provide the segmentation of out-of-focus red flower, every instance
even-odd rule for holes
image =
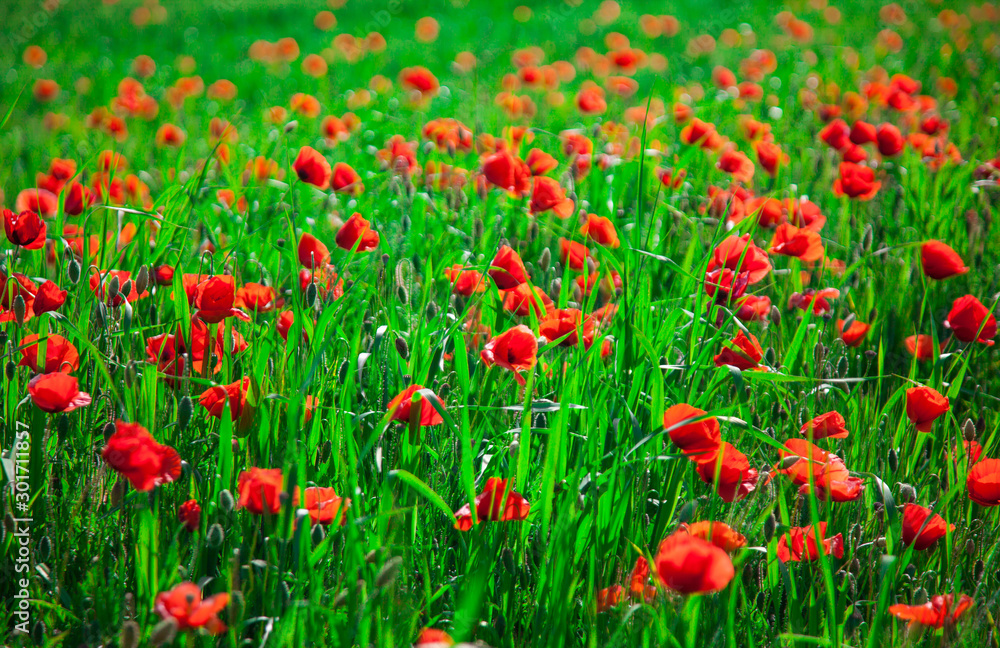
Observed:
[[[906,390],[906,415],[914,424],[919,432],[929,433],[935,420],[950,410],[949,399],[931,387],[919,386]]]
[[[881,182],[875,180],[875,174],[872,168],[849,162],[842,162],[839,167],[840,177],[834,181],[833,190],[834,194],[838,196],[846,195],[848,197],[865,201],[870,200],[876,195],[881,187]]]
[[[409,387],[392,399],[387,406],[387,410],[391,415],[391,420],[407,423],[411,420],[412,406],[418,391],[426,389],[417,383]],[[420,411],[417,420],[419,425],[426,426],[440,425],[443,421],[442,417],[429,399],[421,395],[419,403]],[[444,405],[437,396],[432,396],[440,408],[444,410]]]
[[[716,165],[718,169],[731,175],[735,181],[748,183],[752,180],[755,169],[753,162],[743,153],[734,149],[727,149],[722,152],[719,158]]]
[[[824,257],[824,247],[821,238],[818,233],[810,229],[797,227],[789,223],[782,223],[776,228],[775,233],[770,245],[770,252],[781,255],[795,257],[806,262],[815,262]]]
[[[199,528],[201,516],[201,508],[196,499],[191,499],[184,502],[178,509],[178,519],[185,527],[189,532],[193,532]]]
[[[446,648],[454,645],[454,641],[448,633],[442,630],[431,628],[424,628],[421,632],[414,644],[415,648]]]
[[[127,423],[118,419],[115,425],[115,432],[111,435],[102,451],[102,457],[108,465],[127,479],[137,491],[150,491],[157,486],[177,480],[181,474],[181,460],[175,448],[159,444],[145,428],[136,423]]]
[[[921,247],[921,262],[924,274],[930,278],[938,280],[943,280],[958,275],[965,274],[969,269],[964,263],[959,255],[949,246],[942,242],[934,240],[928,240]]]
[[[709,542],[730,554],[747,545],[747,539],[724,522],[716,521],[700,521],[681,525],[677,532],[684,532]]]
[[[955,337],[964,342],[970,342],[977,341],[992,346],[997,332],[997,325],[995,316],[975,297],[971,295],[966,295],[955,300],[951,309],[944,323],[945,327],[953,331]]]
[[[749,272],[749,283],[754,284],[764,279],[771,271],[772,267],[766,252],[754,244],[750,239],[750,234],[741,237],[731,236],[722,241],[715,249],[707,267],[708,273],[722,267],[727,268],[737,273]]]
[[[293,506],[305,508],[308,512],[311,520],[314,524],[322,524],[327,525],[336,523],[342,527],[346,522],[346,513],[351,501],[338,496],[332,487],[314,487],[306,487],[300,493],[297,488],[293,501]]]
[[[717,367],[728,365],[744,371],[761,368],[760,363],[763,357],[763,351],[756,337],[752,334],[746,335],[741,329],[731,342],[731,346],[725,346],[721,352],[715,356],[714,360]]]
[[[27,390],[34,404],[40,409],[49,413],[70,412],[77,408],[91,404],[91,398],[89,394],[79,391],[77,379],[65,373],[59,372],[52,373],[40,374],[30,380]]]
[[[851,347],[859,347],[871,329],[871,325],[855,320],[845,330],[844,325],[844,320],[838,319],[836,323],[838,332],[845,345]]]
[[[817,561],[821,555],[831,555],[839,559],[843,557],[844,550],[842,533],[829,538],[825,538],[827,522],[820,522],[810,527],[792,527],[787,534],[781,536],[777,548],[777,557],[783,562]]]
[[[909,353],[921,361],[928,361],[933,360],[939,356],[942,350],[942,344],[934,345],[933,336],[922,334],[905,337],[904,343]]]
[[[849,138],[852,143],[859,146],[876,142],[877,134],[877,129],[875,125],[857,119],[852,126],[849,133]]]
[[[846,428],[846,422],[842,415],[837,412],[832,411],[820,415],[808,421],[801,427],[800,432],[803,436],[810,437],[815,440],[827,438],[848,438],[849,432]]]
[[[228,385],[219,385],[208,388],[201,395],[199,399],[200,405],[205,408],[210,416],[216,418],[221,418],[227,401],[229,403],[231,421],[251,419],[255,408],[247,404],[247,399],[251,381],[249,377],[244,378]]]
[[[725,588],[735,575],[734,567],[728,553],[713,544],[691,534],[680,532],[668,536],[659,546],[655,559],[655,567],[660,580],[667,588],[685,594],[696,594],[716,592]]]
[[[974,600],[968,595],[960,594],[957,603],[954,596],[950,594],[933,596],[930,601],[922,605],[913,605],[897,604],[889,607],[889,613],[902,620],[909,621],[911,626],[923,626],[938,629],[946,627],[954,627],[962,615],[974,605]]]
[[[40,366],[38,360],[38,355],[41,339],[36,333],[24,337],[20,342],[19,351],[22,357],[18,365],[30,367],[36,373],[71,373],[79,369],[79,355],[77,350],[71,342],[59,334],[49,333],[45,339],[45,356],[44,363]]]
[[[229,604],[229,594],[222,593],[203,599],[200,588],[195,583],[185,582],[168,591],[159,593],[155,600],[154,610],[161,619],[175,621],[178,630],[189,630],[203,627],[211,635],[220,635],[226,632],[227,626],[216,616]]]
[[[480,293],[485,292],[488,282],[481,273],[473,269],[469,269],[459,263],[445,269],[445,276],[454,284],[452,289],[454,293],[466,296],[470,296],[476,293]]]
[[[484,158],[481,165],[481,172],[489,183],[515,196],[522,196],[527,195],[531,188],[531,181],[532,171],[530,167],[508,149],[504,148]]]
[[[297,250],[298,258],[301,265],[306,268],[313,269],[327,265],[330,257],[329,248],[310,233],[304,233],[300,239]]]
[[[207,323],[218,323],[231,316],[244,321],[250,321],[249,316],[240,309],[234,308],[235,300],[235,277],[223,275],[214,276],[199,284],[195,299],[196,317]]]
[[[707,484],[714,485],[719,496],[727,503],[741,500],[755,490],[758,479],[758,471],[750,467],[747,457],[728,442],[722,442],[715,454],[706,454],[692,457],[696,462],[696,471],[702,481]]]
[[[253,312],[268,312],[273,310],[280,305],[276,300],[276,293],[274,288],[253,282],[249,282],[236,290],[234,305],[240,309],[246,309]]]
[[[761,140],[754,143],[754,147],[758,161],[767,174],[772,177],[776,175],[780,167],[788,163],[788,157],[777,144],[767,141]]]
[[[900,131],[894,124],[884,123],[878,126],[876,130],[876,143],[879,151],[883,156],[890,157],[895,156],[902,152],[906,142]]]
[[[333,169],[330,186],[335,192],[342,193],[346,193],[357,196],[364,192],[364,186],[358,173],[349,165],[342,162],[338,162]]]
[[[539,323],[539,334],[552,342],[563,337],[558,346],[569,347],[575,347],[581,340],[588,349],[593,340],[595,329],[595,322],[591,317],[583,314],[579,309],[555,309],[550,312],[543,321]]]
[[[533,148],[528,153],[524,161],[530,170],[532,175],[538,176],[546,174],[558,167],[558,162],[556,158],[544,152],[537,148]]]
[[[499,290],[508,290],[526,282],[528,278],[526,270],[520,256],[510,247],[505,245],[500,248],[491,262],[488,272]]]
[[[828,300],[840,296],[840,290],[831,288],[817,290],[813,289],[807,289],[801,293],[796,292],[790,296],[788,305],[789,309],[809,310],[811,308],[814,315],[821,316],[828,316],[832,311],[832,307]]]
[[[932,547],[948,533],[954,531],[955,525],[949,524],[940,516],[932,513],[932,509],[908,502],[904,507],[902,519],[902,541],[905,546],[913,545],[916,551],[926,550]]]
[[[574,213],[574,201],[566,196],[565,191],[555,179],[543,176],[534,178],[529,210],[533,215],[551,210],[561,219],[569,218]]]
[[[970,499],[984,506],[1000,506],[1000,459],[984,459],[973,466],[967,477],[967,491]]]
[[[321,189],[327,189],[330,185],[332,171],[329,163],[320,152],[308,146],[302,146],[293,165],[293,169],[301,181],[315,186]]]
[[[27,210],[17,214],[10,210],[3,208],[2,213],[5,234],[9,242],[16,246],[21,246],[28,250],[35,250],[40,249],[45,245],[47,226],[35,212]]]
[[[350,251],[356,248],[356,252],[364,252],[372,250],[378,247],[380,240],[379,234],[371,228],[371,223],[364,218],[360,213],[355,212],[345,224],[338,230],[335,241],[339,248]]]
[[[595,214],[587,214],[587,220],[580,229],[580,233],[591,240],[600,245],[611,248],[618,248],[620,245],[620,241],[613,223],[610,219],[599,216]]]
[[[525,385],[526,381],[521,374],[534,368],[537,363],[537,340],[531,329],[524,325],[519,325],[510,329],[488,341],[481,353],[481,359],[487,367],[496,365],[511,371],[515,374],[516,381],[521,385]]]
[[[283,490],[283,476],[280,468],[268,469],[254,467],[249,470],[241,472],[238,479],[238,492],[239,496],[237,504],[240,508],[245,508],[255,515],[262,515],[266,512],[271,515],[276,515],[281,509],[281,497]]]
[[[526,282],[512,289],[503,292],[503,309],[523,318],[529,316],[533,309],[537,319],[543,319],[555,308],[551,299],[539,287],[531,287]]]
[[[483,490],[475,499],[475,514],[468,503],[455,512],[455,528],[463,531],[471,529],[474,525],[482,521],[499,521],[526,520],[530,512],[530,505],[522,495],[512,490],[508,490],[508,479],[488,478]]]

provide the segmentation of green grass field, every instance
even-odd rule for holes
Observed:
[[[518,7],[474,0],[136,2],[46,1],[0,7],[0,195],[6,234],[0,241],[2,556],[0,644],[15,646],[388,646],[472,644],[500,647],[1000,647],[995,624],[1000,607],[1000,384],[995,339],[1000,257],[992,209],[1000,191],[1000,8],[989,3],[639,2],[556,0]]]

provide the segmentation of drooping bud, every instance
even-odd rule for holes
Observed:
[[[894,448],[891,448],[888,454],[888,464],[891,471],[895,472],[898,468],[898,454]]]
[[[220,510],[227,514],[232,512],[235,508],[235,500],[230,490],[228,489],[224,489],[220,492],[219,499]]]
[[[407,360],[409,357],[409,349],[406,341],[401,337],[395,337],[395,347],[397,352],[403,360]]]
[[[222,526],[218,523],[214,523],[208,528],[207,539],[210,548],[217,549],[223,544],[225,537],[225,533]]]
[[[137,292],[141,295],[148,288],[149,282],[149,271],[147,265],[142,265],[138,270],[135,283]]]
[[[193,404],[191,399],[188,395],[184,395],[178,403],[177,414],[177,422],[178,428],[182,431],[186,429],[191,419],[193,411]]]
[[[81,275],[81,264],[73,257],[69,262],[67,268],[67,274],[70,281],[74,285],[79,282]]]
[[[20,295],[17,295],[13,301],[12,308],[15,318],[16,323],[20,326],[23,325],[26,313],[26,306],[24,298]]]

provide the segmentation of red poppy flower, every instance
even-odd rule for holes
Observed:
[[[528,317],[533,309],[537,319],[544,319],[554,308],[554,302],[539,287],[531,287],[526,282],[512,289],[503,292],[503,309],[518,316]]]
[[[626,600],[627,590],[622,586],[617,584],[608,588],[604,588],[599,590],[596,595],[596,612],[599,614],[619,606]]]
[[[769,251],[776,254],[798,258],[806,262],[816,262],[824,256],[824,248],[822,240],[817,232],[806,228],[799,228],[789,223],[782,223],[776,228],[774,236],[771,242]]]
[[[756,337],[752,333],[748,336],[741,329],[731,342],[731,346],[725,346],[721,352],[713,358],[717,367],[728,365],[744,371],[761,368],[759,364],[763,357],[763,351]]]
[[[201,516],[201,508],[196,499],[190,499],[181,504],[178,510],[178,519],[185,527],[189,532],[193,532],[199,528]]]
[[[967,490],[970,499],[984,506],[1000,506],[1000,459],[984,459],[973,466],[967,477]]]
[[[814,315],[821,316],[828,316],[832,311],[832,306],[828,300],[840,296],[840,291],[832,288],[820,289],[822,290],[807,289],[802,293],[795,292],[790,296],[788,305],[789,309],[809,310],[811,308]]]
[[[46,238],[46,225],[36,213],[29,210],[16,214],[10,210],[3,208],[2,213],[5,234],[9,242],[16,246],[21,246],[28,250],[37,250],[44,246]]]
[[[415,648],[446,648],[454,645],[454,641],[447,633],[442,630],[431,628],[423,628],[415,643]]]
[[[531,329],[523,325],[518,325],[508,330],[487,342],[481,353],[481,359],[488,368],[496,365],[514,372],[516,381],[523,386],[526,382],[521,372],[530,371],[537,363],[537,340]]]
[[[249,282],[235,291],[234,305],[238,308],[261,313],[271,311],[280,306],[283,300],[276,300],[276,293],[274,288],[253,282]]]
[[[758,471],[750,467],[747,457],[728,442],[723,442],[715,454],[706,454],[693,457],[697,464],[697,472],[701,480],[707,484],[714,484],[719,495],[725,502],[729,503],[741,500],[755,490],[758,479]]]
[[[242,471],[238,479],[238,507],[245,508],[255,515],[262,515],[266,512],[274,516],[281,510],[281,497],[283,490],[283,476],[280,468],[268,469],[254,467],[247,471]]]
[[[717,168],[731,175],[735,181],[748,183],[752,180],[755,169],[753,162],[743,153],[734,149],[726,149],[720,156],[717,163]]]
[[[851,347],[856,347],[860,346],[871,329],[870,325],[856,320],[852,322],[850,326],[844,329],[844,320],[838,319],[836,323],[837,329],[845,345]]]
[[[520,257],[510,246],[504,245],[499,249],[491,263],[488,272],[499,290],[508,290],[526,282],[528,278],[526,270]]]
[[[199,402],[207,411],[210,417],[221,418],[227,401],[229,403],[231,420],[235,421],[245,414],[251,418],[254,408],[247,403],[247,398],[250,387],[250,377],[244,378],[228,385],[219,385],[208,388],[201,394]]]
[[[850,136],[851,130],[842,119],[834,119],[821,129],[819,133],[819,138],[830,147],[838,151],[847,148],[850,142]]]
[[[572,199],[566,197],[565,191],[555,179],[542,176],[535,178],[529,208],[533,215],[551,210],[560,218],[565,219],[571,217],[574,211],[574,203]]]
[[[776,143],[761,140],[754,143],[754,147],[758,161],[767,174],[773,177],[776,175],[779,167],[787,163],[788,157]]]
[[[568,347],[576,347],[581,338],[586,348],[593,342],[595,323],[592,318],[583,314],[579,309],[553,309],[539,325],[539,334],[550,341],[554,341],[563,338],[559,343],[559,346]]]
[[[332,487],[307,487],[301,491],[301,499],[298,488],[292,503],[296,507],[300,506],[308,511],[310,518],[314,524],[321,524],[328,525],[336,522],[342,527],[346,522],[346,513],[351,501],[338,496]]]
[[[857,500],[864,492],[864,483],[862,478],[851,476],[842,459],[835,455],[825,451],[805,439],[794,438],[786,441],[784,445],[789,450],[779,449],[781,460],[774,472],[784,474],[792,479],[793,483],[800,485],[800,493],[804,496],[809,495],[812,490],[810,483],[815,486],[815,494],[818,499],[825,501],[843,502]]]
[[[41,410],[51,413],[70,412],[79,407],[91,404],[91,398],[89,394],[79,391],[77,379],[65,373],[58,372],[35,375],[28,384],[28,392],[34,404]]]
[[[420,66],[415,66],[402,69],[399,75],[399,83],[406,90],[419,92],[422,97],[431,97],[439,90],[439,83],[437,79],[427,68]]]
[[[315,186],[321,189],[327,189],[330,185],[330,181],[332,173],[330,164],[320,152],[308,146],[302,146],[293,165],[293,169],[301,181]]]
[[[336,192],[351,194],[357,196],[364,192],[364,187],[360,176],[352,167],[345,163],[339,162],[334,167],[330,183],[330,187]]]
[[[683,532],[670,535],[660,543],[654,562],[657,574],[662,582],[667,588],[685,594],[695,594],[716,592],[725,588],[735,576],[734,566],[728,554],[717,546],[698,537]]]
[[[244,321],[250,321],[249,316],[241,310],[234,308],[235,298],[235,277],[222,275],[224,276],[214,276],[199,284],[195,299],[196,317],[207,323],[218,323],[231,316]]]
[[[313,269],[327,265],[330,257],[329,248],[315,237],[308,233],[304,233],[300,239],[297,250],[298,258],[302,266],[306,268]]]
[[[58,310],[64,303],[69,291],[61,290],[54,282],[46,280],[38,289],[33,304],[33,311],[36,316],[40,316],[44,313]]]
[[[905,546],[913,545],[916,550],[921,551],[931,548],[949,532],[954,531],[955,525],[949,524],[940,516],[932,513],[931,509],[910,503],[904,505],[902,524],[902,541]]]
[[[663,424],[669,435],[671,440],[685,455],[694,460],[713,457],[721,445],[721,430],[716,417],[707,417],[705,411],[682,403],[668,408],[664,414]]]
[[[924,386],[913,387],[906,390],[906,415],[914,424],[919,432],[930,433],[934,420],[950,410],[949,399],[932,388]]]
[[[391,400],[386,409],[391,415],[391,420],[405,423],[410,422],[412,406],[418,391],[426,389],[417,383],[407,388]],[[429,426],[442,424],[443,419],[428,397],[421,395],[419,415],[417,419],[420,426]],[[444,410],[444,405],[437,396],[431,396],[437,403],[440,408]]]
[[[216,616],[229,604],[229,594],[222,593],[203,599],[200,588],[195,583],[185,582],[168,591],[160,593],[156,596],[154,610],[164,620],[170,619],[175,622],[178,630],[205,628],[209,634],[220,635],[226,632],[227,626]]]
[[[884,123],[878,126],[876,130],[876,143],[879,151],[883,156],[890,157],[895,156],[902,152],[905,145],[905,140],[898,128],[892,124]]]
[[[71,373],[79,369],[79,354],[74,345],[65,338],[57,334],[49,333],[45,339],[45,359],[43,367],[38,365],[38,356],[40,339],[37,334],[28,335],[21,340],[19,350],[23,359],[17,365],[30,367],[36,373],[54,373],[58,372]]]
[[[938,280],[942,280],[968,272],[969,268],[965,266],[960,256],[949,246],[942,242],[934,240],[928,240],[921,247],[921,261],[924,274],[930,278]]]
[[[997,331],[996,317],[973,295],[966,295],[955,300],[951,309],[944,323],[945,327],[953,331],[955,337],[964,342],[979,341],[992,347]]]
[[[929,335],[919,334],[905,338],[904,343],[909,353],[921,361],[928,361],[934,359],[940,355],[942,349],[940,344],[935,346],[933,341],[933,337]]]
[[[846,428],[846,422],[842,415],[837,412],[827,412],[816,417],[807,422],[801,427],[800,432],[803,436],[810,437],[815,440],[827,438],[848,438],[849,432]]]
[[[489,183],[513,195],[520,196],[527,195],[531,187],[530,183],[532,172],[529,166],[509,150],[505,148],[484,158],[481,165],[481,172]]]
[[[754,244],[750,239],[750,234],[741,237],[731,236],[722,241],[715,249],[707,267],[707,271],[711,272],[719,268],[727,268],[737,273],[745,272],[749,273],[749,284],[755,284],[764,279],[771,271],[772,267],[766,252]]]
[[[914,626],[924,626],[937,629],[954,626],[965,612],[974,605],[973,599],[965,594],[960,595],[957,604],[952,594],[934,596],[931,600],[922,605],[911,605],[897,604],[889,607],[889,612],[901,620],[908,621]]]
[[[530,505],[522,495],[512,490],[507,491],[509,479],[489,478],[486,483],[482,492],[475,499],[475,515],[467,504],[455,512],[455,528],[463,531],[468,530],[481,521],[497,521],[526,520],[530,512]]]
[[[111,435],[102,451],[102,457],[108,465],[127,479],[137,491],[150,491],[157,486],[177,480],[181,474],[181,460],[175,448],[159,444],[147,430],[139,424],[125,422],[120,420],[115,423],[115,432]]]
[[[82,214],[85,208],[93,204],[96,199],[95,195],[89,189],[78,182],[72,182],[69,187],[64,193],[64,212],[68,215],[78,215]]]
[[[318,268],[314,271],[303,269],[299,271],[299,276],[300,290],[304,294],[310,284],[315,284],[318,290],[318,294],[321,300],[326,299],[328,295],[332,295],[332,299],[336,300],[343,296],[343,289],[344,283],[343,279],[339,278],[333,266],[328,265]]]
[[[378,247],[380,240],[379,234],[370,228],[371,224],[360,213],[355,212],[336,234],[335,243],[342,249],[350,251],[356,248],[356,252],[364,252],[372,250]]]
[[[703,146],[717,135],[716,129],[714,124],[708,123],[696,118],[692,118],[690,122],[682,129],[680,136],[682,142],[688,145],[693,145],[697,144]]]
[[[873,169],[850,162],[842,162],[839,167],[840,177],[834,181],[833,190],[834,194],[838,196],[846,195],[851,198],[859,199],[864,201],[871,200],[877,193],[881,187],[881,182],[876,181]]]
[[[532,175],[538,176],[544,175],[558,167],[558,161],[552,156],[536,148],[532,148],[529,152],[524,161],[530,170]]]
[[[560,238],[560,244],[561,260],[573,270],[580,271],[587,269],[586,261],[589,255],[589,249],[584,245],[564,238]]]
[[[481,273],[473,269],[468,269],[459,263],[445,269],[445,275],[452,282],[453,286],[452,290],[456,294],[467,296],[471,296],[476,293],[480,293],[485,292],[488,282]]]
[[[747,295],[737,301],[735,314],[737,318],[744,322],[757,321],[766,321],[770,313],[772,307],[772,303],[769,297],[756,295]]]
[[[875,125],[860,120],[856,120],[850,130],[849,138],[852,143],[859,146],[876,142],[877,136],[877,130]]]
[[[692,523],[680,525],[678,532],[683,532],[711,543],[729,554],[747,545],[747,539],[724,522],[714,521],[700,521]]]
[[[824,538],[827,527],[827,522],[821,522],[811,527],[792,527],[787,534],[781,536],[777,546],[777,557],[783,562],[817,561],[821,550],[824,555],[831,555],[838,559],[843,557],[844,550],[842,533],[830,538]]]
[[[51,218],[55,216],[58,206],[58,197],[50,191],[40,188],[34,188],[32,189],[26,189],[20,192],[15,199],[15,207],[14,211],[20,214],[26,211],[34,212],[45,218]]]
[[[620,242],[616,230],[613,223],[610,219],[601,217],[594,214],[587,214],[587,220],[580,229],[580,234],[600,245],[611,248],[619,248]]]

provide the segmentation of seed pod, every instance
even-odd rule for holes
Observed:
[[[375,582],[376,586],[380,588],[386,588],[392,585],[398,574],[403,561],[402,557],[398,556],[394,556],[386,562],[377,574]]]
[[[177,414],[177,422],[178,428],[182,431],[186,429],[191,419],[193,411],[193,404],[191,399],[188,395],[184,395],[178,403]]]
[[[156,625],[150,637],[151,643],[156,646],[172,643],[177,634],[178,626],[177,622],[173,617],[169,617]]]
[[[395,348],[397,352],[403,360],[407,360],[409,357],[409,349],[407,344],[405,340],[401,337],[396,337],[394,342],[395,344]]]
[[[543,249],[543,250],[539,258],[539,269],[543,272],[547,271],[551,264],[551,249],[547,247]]]
[[[765,538],[768,543],[774,537],[777,527],[777,522],[773,514],[770,514],[765,520],[763,529]]]
[[[231,513],[235,508],[235,501],[230,489],[224,489],[220,492],[219,501],[220,509],[227,514]]]
[[[70,281],[74,285],[79,282],[81,275],[81,264],[74,258],[72,258],[67,267],[67,274]]]
[[[225,533],[222,526],[218,523],[214,523],[209,528],[207,535],[207,541],[210,548],[217,549],[223,544],[225,537]]]
[[[120,636],[120,648],[138,648],[140,629],[136,622],[130,620],[125,622],[122,628]]]

